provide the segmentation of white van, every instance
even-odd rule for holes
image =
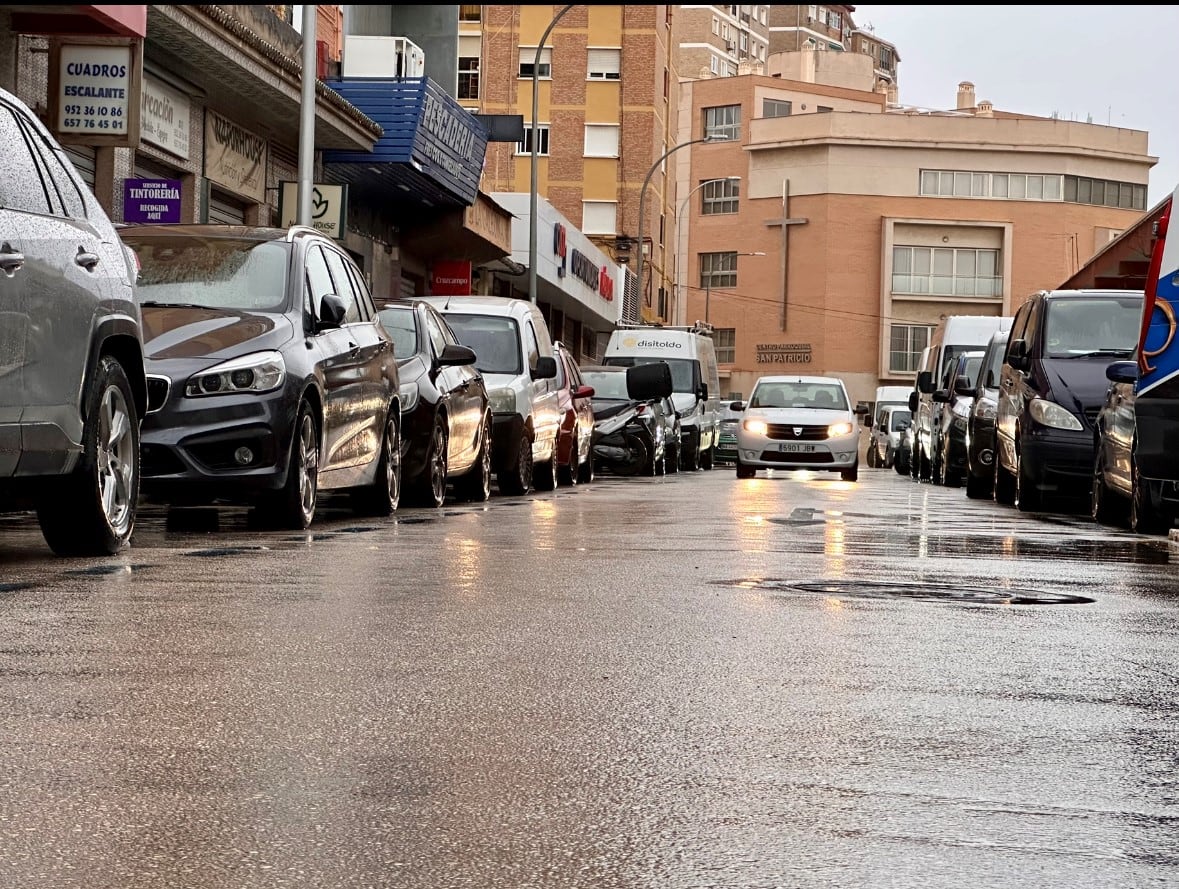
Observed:
[[[711,469],[714,463],[714,453],[719,434],[720,412],[720,381],[710,325],[699,324],[691,327],[635,326],[616,329],[610,336],[603,360],[606,365],[629,366],[656,361],[666,361],[671,368],[673,380],[673,402],[681,417],[681,438],[678,450],[679,465],[684,470]]]
[[[549,330],[540,309],[528,300],[489,296],[426,296],[418,298],[434,306],[446,319],[459,341],[476,352],[476,367],[484,378],[493,415],[493,461],[501,494],[522,495],[533,489],[552,492],[558,485],[557,437],[560,423],[556,359]]]
[[[946,387],[956,359],[962,352],[985,349],[994,333],[1011,330],[1012,316],[951,316],[944,319],[935,329],[916,380],[916,405],[912,416],[913,436],[913,450],[911,457],[914,478],[928,480],[939,477],[935,463],[940,457],[940,443],[932,439],[940,425],[940,413],[944,406],[932,400],[933,391]]]

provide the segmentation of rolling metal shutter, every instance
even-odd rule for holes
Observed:
[[[74,145],[63,146],[67,156],[73,163],[81,177],[92,190],[95,186],[96,172],[96,149],[88,146]]]
[[[208,222],[214,224],[245,225],[245,205],[212,190],[209,195],[208,216]]]

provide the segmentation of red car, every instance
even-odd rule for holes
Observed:
[[[557,360],[558,410],[562,417],[557,440],[558,477],[561,484],[571,486],[592,481],[594,477],[591,443],[594,426],[594,417],[591,400],[594,394],[593,388],[584,384],[576,361],[567,347],[559,341],[554,343],[554,354]]]

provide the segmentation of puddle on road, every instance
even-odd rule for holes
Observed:
[[[210,557],[208,558],[228,556],[265,551],[269,550],[269,547],[258,545],[251,546],[230,546],[191,551],[183,555],[193,557]]]
[[[800,582],[774,578],[759,578],[743,580],[714,581],[715,584],[774,594],[790,593],[815,594],[831,597],[865,599],[898,599],[946,604],[987,605],[1011,606],[1092,604],[1096,601],[1091,597],[1026,589],[992,589],[935,582],[840,581],[826,580]]]
[[[0,583],[0,595],[17,592],[30,589],[34,586],[32,583],[24,582],[18,582],[14,583]]]
[[[68,575],[79,576],[106,576],[120,574],[129,574],[156,566],[149,564],[120,565],[102,565],[68,570],[63,573]]]

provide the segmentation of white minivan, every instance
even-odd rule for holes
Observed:
[[[557,439],[560,423],[556,359],[550,333],[541,311],[532,302],[503,296],[419,296],[443,314],[459,341],[476,352],[476,368],[483,375],[493,416],[493,464],[501,494],[520,495],[534,489],[552,492],[558,485]]]
[[[699,324],[691,327],[669,327],[649,325],[618,328],[611,334],[603,359],[605,365],[628,366],[664,360],[671,368],[673,380],[673,403],[681,418],[681,436],[677,452],[680,468],[687,470],[712,469],[720,424],[720,383],[711,326]]]

